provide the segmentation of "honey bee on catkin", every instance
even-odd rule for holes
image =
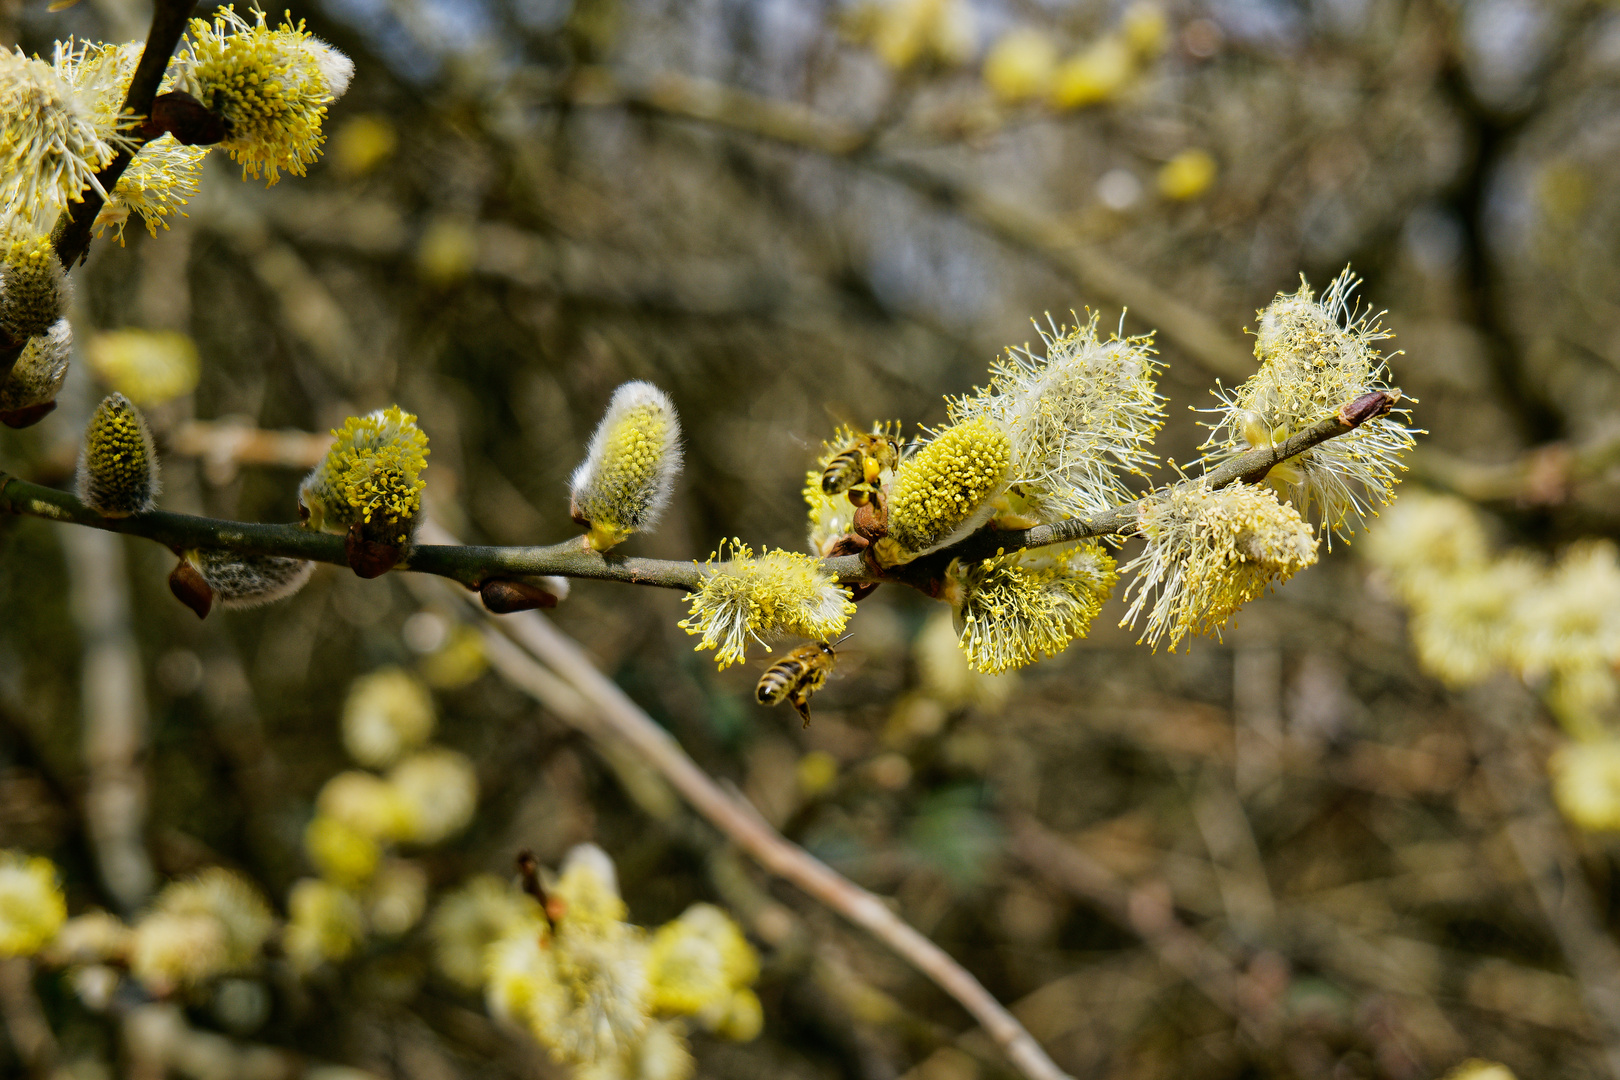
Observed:
[[[852,491],[861,487],[870,488],[876,485],[883,469],[893,469],[899,463],[899,448],[895,439],[889,434],[888,425],[879,425],[873,432],[852,435],[841,450],[829,460],[822,473],[820,482],[823,492],[830,496],[851,492],[851,500],[859,502],[859,491]]]
[[[809,698],[825,684],[836,662],[835,646],[845,639],[832,643],[809,642],[794,649],[764,672],[756,687],[756,698],[762,705],[777,705],[785,700],[791,703],[802,717],[805,728],[810,724]]]

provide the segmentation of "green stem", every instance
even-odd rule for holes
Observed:
[[[0,513],[25,515],[143,537],[178,551],[197,548],[223,549],[242,554],[276,555],[348,566],[344,538],[308,530],[296,524],[252,524],[158,511],[117,518],[103,518],[72,495],[0,472]],[[398,569],[434,574],[474,588],[491,579],[519,579],[545,575],[613,581],[693,591],[707,572],[698,563],[625,557],[593,551],[576,539],[548,546],[504,547],[465,545],[423,545],[412,548]],[[984,529],[953,546],[898,567],[878,570],[860,555],[823,559],[823,566],[843,584],[891,581],[926,589],[953,559],[980,560],[1004,552],[1106,535],[1132,536],[1143,499],[1103,512],[1024,530]],[[1347,432],[1392,407],[1399,395],[1374,393],[1347,404],[1338,413],[1292,435],[1280,446],[1249,449],[1188,482],[1219,488],[1240,481],[1259,482],[1273,465]]]

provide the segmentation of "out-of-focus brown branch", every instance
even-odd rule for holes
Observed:
[[[1474,721],[1468,728],[1487,787],[1504,819],[1504,832],[1527,877],[1537,905],[1559,945],[1597,1030],[1611,1073],[1620,1079],[1620,948],[1604,928],[1602,916],[1560,818],[1548,795],[1545,770],[1539,766],[1525,737],[1537,720],[1536,705],[1523,685],[1505,675],[1473,694]]]
[[[1426,446],[1412,457],[1413,479],[1477,502],[1504,502],[1533,505],[1553,505],[1567,501],[1575,484],[1600,479],[1620,464],[1620,431],[1574,447],[1558,442],[1538,447],[1511,461],[1491,464],[1474,463]]]
[[[128,585],[122,542],[114,536],[74,529],[63,538],[72,587],[72,608],[83,645],[82,674],[83,749],[88,772],[84,801],[87,826],[100,873],[108,891],[126,911],[133,911],[149,895],[155,875],[145,844],[147,781],[143,765],[149,737],[141,661],[132,629]]]
[[[1119,878],[1112,870],[1026,815],[1016,813],[1008,818],[1010,853],[1040,875],[1069,892],[1099,907],[1115,922],[1139,936],[1165,967],[1181,975],[1219,1008],[1252,1032],[1262,1023],[1243,1003],[1240,974],[1229,960],[1176,917],[1168,887],[1148,883],[1134,886]]]
[[[1135,318],[1156,328],[1212,373],[1235,381],[1247,377],[1256,367],[1248,351],[1214,321],[1084,241],[1069,224],[1031,207],[1001,199],[962,181],[874,147],[867,131],[823,116],[795,103],[770,100],[710,81],[667,72],[631,86],[604,68],[578,72],[566,85],[547,87],[549,93],[576,105],[631,108],[667,117],[691,120],[779,142],[850,162],[897,182],[942,205],[1004,242],[1036,254],[1093,300],[1121,305]]]
[[[1017,1020],[959,963],[893,912],[882,899],[853,883],[776,832],[757,812],[714,782],[685,752],[678,743],[596,668],[582,650],[541,616],[532,611],[496,621],[497,627],[532,658],[517,657],[503,650],[491,653],[492,662],[518,685],[548,699],[547,685],[560,680],[589,705],[587,712],[570,693],[560,695],[559,717],[579,725],[586,734],[627,745],[649,764],[704,817],[767,870],[795,884],[839,914],[872,933],[963,1005],[1024,1075],[1033,1080],[1062,1080],[1065,1076]]]
[[[21,957],[0,958],[0,1012],[13,1048],[29,1075],[43,1079],[52,1075],[57,1051],[57,1044],[33,985],[33,969],[29,960]]]

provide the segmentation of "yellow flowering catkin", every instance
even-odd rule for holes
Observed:
[[[1360,282],[1347,268],[1332,282],[1319,301],[1304,280],[1296,294],[1279,294],[1261,314],[1255,349],[1261,368],[1235,390],[1216,392],[1220,402],[1204,448],[1210,463],[1220,462],[1254,447],[1279,444],[1291,434],[1333,414],[1340,406],[1368,392],[1390,390],[1387,365],[1374,343],[1393,336],[1380,325],[1380,314],[1357,308],[1353,293]],[[1402,422],[1407,410],[1397,409],[1273,467],[1265,482],[1287,497],[1305,516],[1317,515],[1330,546],[1335,535],[1347,540],[1376,509],[1389,501],[1404,466],[1399,458],[1413,447],[1415,433]]]
[[[152,437],[138,409],[123,394],[114,393],[103,400],[88,425],[78,464],[77,493],[80,500],[103,517],[123,517],[152,509],[159,490],[159,465]]]
[[[0,270],[0,329],[14,341],[25,341],[31,337],[45,333],[62,317],[66,296],[65,274],[49,237],[41,235],[25,236],[5,241]]]
[[[243,177],[264,175],[270,184],[278,181],[282,168],[300,177],[318,157],[327,105],[346,90],[354,68],[350,59],[305,31],[303,21],[270,27],[263,11],[255,11],[256,23],[248,23],[228,5],[215,12],[211,21],[193,18],[188,29],[190,41],[178,62],[178,85],[227,120],[229,135],[220,145],[243,166]]]
[[[198,191],[202,161],[211,147],[183,145],[167,133],[140,146],[105,202],[93,223],[98,235],[110,227],[122,245],[124,227],[132,213],[137,214],[153,236],[159,227],[168,228],[168,219]],[[145,44],[141,42],[112,44],[70,41],[57,43],[53,64],[55,70],[89,102],[98,128],[112,130],[131,121],[120,117],[123,102]]]
[[[1121,571],[1138,575],[1129,587],[1137,593],[1121,625],[1133,627],[1152,599],[1152,606],[1141,640],[1156,647],[1167,636],[1173,651],[1186,634],[1216,632],[1243,604],[1317,560],[1317,542],[1312,531],[1292,505],[1281,503],[1271,489],[1239,483],[1213,491],[1194,481],[1160,491],[1144,501],[1137,526],[1146,543],[1143,552]]]
[[[810,556],[782,550],[770,551],[756,558],[748,546],[737,540],[722,544],[704,566],[706,572],[698,589],[688,596],[689,616],[677,625],[701,639],[696,649],[714,649],[720,669],[743,661],[750,638],[769,648],[769,641],[790,635],[827,642],[840,635],[855,609],[848,592]]]
[[[960,646],[972,670],[985,674],[1002,674],[1063,651],[1075,639],[1084,637],[1118,579],[1114,561],[1096,542],[1085,541],[1017,552],[963,567],[958,559],[949,570],[945,593],[956,613]]]
[[[668,396],[647,382],[626,383],[616,390],[605,415],[592,437],[587,454],[570,481],[573,519],[589,527],[588,544],[597,550],[607,550],[637,532],[654,528],[668,504],[681,467],[680,429],[677,414]]]
[[[362,417],[353,417],[332,433],[337,440],[321,463],[300,485],[299,498],[309,527],[341,535],[357,524],[366,538],[392,544],[406,544],[415,526],[425,482],[419,479],[429,453],[427,437],[416,424],[416,417],[393,405]]]
[[[0,851],[0,957],[31,956],[47,944],[56,934],[66,919],[65,900],[58,884],[56,867],[47,859],[11,850]]]
[[[941,430],[928,444],[901,464],[891,485],[888,506],[889,535],[906,557],[914,557],[946,545],[970,533],[990,518],[992,500],[1007,484],[1012,463],[1012,442],[1002,424],[988,416],[979,415]]]
[[[128,139],[117,132],[116,117],[97,113],[95,90],[78,88],[54,66],[39,59],[26,57],[19,52],[0,52],[0,204],[25,216],[80,201],[86,187],[103,192],[94,174],[107,165]]]
[[[988,416],[1010,435],[1013,461],[1009,479],[1024,506],[1042,523],[1106,509],[1134,497],[1122,475],[1141,475],[1158,460],[1149,450],[1163,419],[1163,399],[1155,387],[1157,368],[1151,336],[1101,338],[1098,317],[1093,314],[1085,324],[1062,328],[1048,317],[1048,329],[1036,325],[1046,352],[1040,357],[1026,348],[1008,350],[1006,356],[992,365],[990,386],[949,403],[953,423]]]

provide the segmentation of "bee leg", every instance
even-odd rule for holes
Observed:
[[[807,729],[810,725],[810,714],[807,696],[794,695],[790,700],[803,719],[803,728]]]

